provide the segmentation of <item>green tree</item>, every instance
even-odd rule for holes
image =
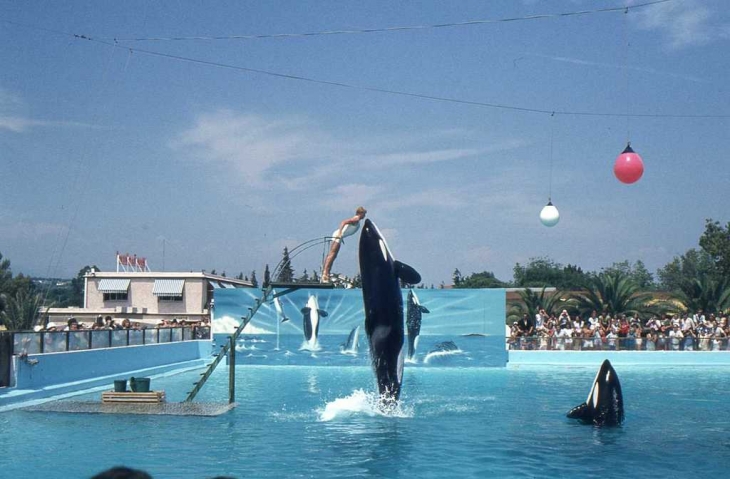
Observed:
[[[577,308],[582,315],[588,315],[593,311],[609,313],[613,316],[623,314],[635,316],[639,315],[656,314],[661,311],[662,304],[655,301],[650,293],[641,292],[638,287],[627,274],[619,271],[603,272],[592,278],[582,291],[574,293],[573,297],[577,302]]]
[[[71,285],[72,291],[71,306],[84,307],[84,298],[85,276],[92,271],[101,271],[95,265],[93,266],[86,265],[77,274],[76,278],[72,279]]]
[[[10,267],[11,263],[9,259],[3,259],[2,253],[0,253],[0,294],[8,292],[8,285],[12,278],[12,272]]]
[[[610,274],[616,272],[620,273],[629,277],[640,290],[650,290],[655,289],[653,275],[648,271],[643,262],[639,260],[633,265],[627,260],[620,262],[616,262],[607,268],[604,268],[602,272]]]
[[[686,291],[697,278],[709,275],[713,275],[714,266],[710,257],[706,252],[695,249],[690,249],[683,255],[675,258],[669,263],[657,271],[657,275],[659,279],[659,289],[663,291],[674,292]]]
[[[462,280],[462,275],[459,269],[457,268],[453,271],[452,278],[452,284],[453,284],[455,288],[459,288]]]
[[[268,263],[267,265],[266,263],[265,267],[263,283],[263,288],[267,288],[271,282],[271,277],[269,267]]]
[[[579,266],[570,265],[564,266],[546,257],[540,257],[536,258],[531,258],[527,264],[523,266],[518,262],[513,269],[514,285],[517,287],[554,287],[564,290],[571,290],[580,289],[587,281],[589,277]]]
[[[282,259],[280,263],[279,274],[277,280],[279,282],[290,283],[294,281],[294,271],[292,267],[291,262],[289,255],[288,248],[284,247]]]
[[[309,282],[311,281],[308,273],[306,269],[306,267],[303,271],[303,273],[300,277],[296,279],[296,282]]]
[[[730,284],[727,279],[718,280],[709,275],[705,275],[694,279],[684,286],[681,292],[678,296],[680,300],[689,312],[695,312],[701,310],[706,313],[715,313],[725,311],[730,305],[728,302],[730,299]]]
[[[454,284],[454,288],[468,288],[472,289],[485,288],[502,288],[507,286],[508,284],[496,278],[493,272],[484,271],[480,273],[474,273],[461,279],[458,284]]]
[[[723,228],[719,222],[706,219],[705,230],[699,240],[699,244],[703,251],[709,255],[714,265],[716,274],[725,278],[730,277],[730,222]]]
[[[512,301],[508,304],[508,322],[518,320],[523,314],[527,314],[533,319],[540,309],[544,309],[548,314],[553,314],[557,315],[561,310],[567,308],[571,310],[575,302],[572,298],[565,298],[563,292],[558,290],[547,292],[546,287],[542,287],[538,293],[535,289],[526,288],[519,291],[520,299]]]
[[[256,271],[254,270],[252,270],[250,280],[254,288],[258,288],[258,281],[256,277]]]
[[[37,294],[24,290],[19,290],[14,297],[8,297],[6,300],[6,309],[0,313],[0,321],[10,330],[27,330],[31,329],[39,316],[39,312],[43,304],[43,299],[41,294]]]

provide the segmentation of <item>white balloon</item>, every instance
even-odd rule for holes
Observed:
[[[558,209],[549,201],[546,206],[544,206],[540,213],[540,220],[544,226],[551,227],[555,226],[559,221],[560,217]]]

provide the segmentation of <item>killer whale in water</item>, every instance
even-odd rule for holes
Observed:
[[[412,289],[408,293],[407,301],[406,316],[406,322],[408,334],[408,359],[411,360],[415,354],[417,344],[417,340],[420,333],[422,318],[422,313],[431,313],[428,309],[420,304],[418,297]]]
[[[374,223],[367,218],[362,229],[359,245],[359,259],[365,317],[365,329],[369,343],[372,364],[376,377],[382,405],[390,405],[396,403],[400,396],[403,373],[404,355],[404,333],[403,300],[400,281],[410,284],[418,284],[422,279],[415,269],[394,259],[384,238]]]
[[[313,349],[317,346],[317,342],[320,318],[329,315],[326,311],[319,309],[317,298],[313,295],[309,295],[306,306],[301,309],[303,316],[303,327],[305,342],[306,340],[308,346]]]
[[[571,409],[567,414],[568,418],[577,419],[586,424],[592,424],[598,426],[618,426],[624,421],[624,407],[621,386],[617,374],[607,358],[602,364],[594,380],[588,396],[585,402]]]
[[[452,341],[450,339],[449,341],[445,341],[437,344],[431,352],[432,353],[438,352],[459,351],[459,347]]]

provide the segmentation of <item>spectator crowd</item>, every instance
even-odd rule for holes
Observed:
[[[66,326],[52,322],[47,322],[45,326],[39,324],[33,328],[35,332],[45,331],[49,332],[68,331],[99,330],[138,330],[152,327],[159,328],[173,328],[187,326],[209,326],[208,322],[192,321],[179,321],[175,318],[171,320],[165,319],[160,320],[158,324],[154,325],[131,321],[127,318],[122,319],[119,324],[112,316],[104,317],[100,315],[92,323],[86,324],[80,322],[74,317],[69,317],[66,322]]]
[[[725,351],[730,350],[728,339],[730,332],[727,316],[705,315],[701,309],[693,314],[666,314],[661,317],[655,316],[645,319],[635,316],[599,314],[595,310],[586,320],[579,315],[570,316],[566,309],[557,316],[548,314],[541,308],[534,318],[527,314],[507,328],[507,341],[509,349],[518,350],[628,350],[711,351]]]

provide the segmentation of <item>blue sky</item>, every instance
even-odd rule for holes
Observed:
[[[0,250],[18,274],[70,277],[86,264],[114,271],[116,250],[146,257],[153,270],[215,270],[231,275],[276,265],[283,249],[328,234],[361,204],[384,233],[396,257],[420,270],[426,284],[449,283],[455,267],[465,274],[487,270],[508,281],[515,263],[544,256],[595,271],[621,260],[642,261],[653,272],[698,243],[706,218],[729,222],[730,134],[730,13],[724,0],[677,0],[630,10],[476,25],[350,34],[241,39],[143,40],[153,38],[265,35],[432,25],[604,9],[625,5],[616,1],[501,1],[419,2],[359,1],[295,2],[0,1]],[[645,161],[645,176],[633,186],[617,182],[611,168],[628,140]],[[351,276],[358,270],[356,240],[345,243],[333,270]],[[319,268],[323,251],[317,246],[296,257],[295,273]],[[550,194],[562,217],[555,228],[542,227],[538,216]],[[441,101],[412,95],[459,100]]]

